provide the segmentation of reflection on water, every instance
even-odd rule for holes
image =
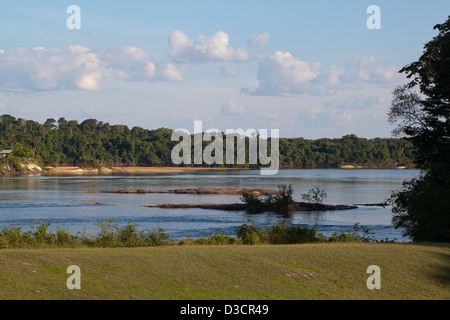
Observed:
[[[102,190],[129,189],[151,189],[156,190],[182,188],[210,187],[223,188],[257,188],[276,189],[281,184],[292,185],[295,199],[301,201],[301,195],[315,185],[326,190],[328,196],[325,202],[332,204],[349,204],[380,203],[385,201],[393,191],[399,189],[404,181],[418,175],[419,171],[407,170],[360,170],[314,169],[312,170],[281,170],[276,176],[259,176],[259,170],[237,170],[210,172],[171,173],[85,176],[64,177],[60,176],[22,177],[10,177],[0,178],[0,227],[22,226],[26,228],[36,224],[36,220],[43,219],[48,222],[53,222],[51,229],[61,228],[68,229],[73,233],[80,231],[98,232],[94,223],[99,222],[104,218],[114,218],[119,225],[125,225],[129,221],[139,224],[140,229],[164,228],[173,238],[196,237],[208,236],[213,233],[235,234],[236,228],[247,221],[240,212],[198,209],[174,209],[146,208],[142,206],[166,203],[232,203],[240,201],[239,196],[229,195],[150,194],[119,194],[101,193]],[[394,229],[391,223],[392,215],[390,207],[362,206],[354,210],[318,212],[295,212],[289,218],[272,213],[250,215],[261,226],[268,226],[277,221],[284,221],[297,224],[318,225],[320,232],[329,235],[336,231],[345,231],[358,222],[375,233],[374,238],[381,240],[388,239],[400,241],[409,241],[402,237],[402,231]]]

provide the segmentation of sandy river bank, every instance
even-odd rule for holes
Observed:
[[[126,173],[156,173],[177,172],[200,171],[223,170],[233,170],[230,168],[211,168],[189,167],[104,167],[100,169],[82,168],[73,166],[55,167],[47,166],[49,167],[45,167],[44,174],[67,175],[74,175],[93,174]]]

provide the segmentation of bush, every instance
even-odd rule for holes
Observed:
[[[60,228],[58,228],[56,232],[56,244],[62,247],[67,246],[73,247],[75,244],[75,239],[71,234],[69,230],[64,230]]]
[[[251,245],[258,244],[266,242],[265,236],[265,232],[263,228],[257,226],[255,222],[246,215],[244,213],[244,215],[252,225],[242,224],[237,230],[237,236],[239,240],[240,240],[242,244]]]
[[[83,246],[94,247],[139,247],[173,245],[228,245],[241,244],[245,245],[268,244],[296,244],[316,242],[350,241],[369,242],[374,240],[369,237],[370,231],[356,223],[349,231],[334,234],[328,238],[317,232],[317,225],[312,228],[302,225],[293,225],[285,223],[278,223],[265,229],[257,225],[248,215],[244,214],[250,224],[243,224],[237,228],[237,237],[220,234],[215,234],[195,240],[190,237],[177,242],[171,239],[164,229],[156,228],[149,230],[138,230],[137,225],[130,222],[123,228],[119,228],[114,219],[105,219],[96,225],[100,227],[100,233],[94,238],[87,237],[85,233],[74,237],[69,231],[58,228],[55,234],[47,229],[53,224],[40,220],[38,227],[26,232],[20,227],[12,227],[8,229],[0,229],[0,249],[22,248],[71,247]],[[358,233],[362,231],[362,236]]]
[[[264,195],[261,197],[266,197],[261,199],[260,196],[252,195],[254,194],[244,193],[240,199],[248,206],[249,211],[252,211],[264,209],[273,209],[278,212],[282,213],[286,213],[291,211],[291,205],[294,204],[293,194],[293,190],[291,185],[288,186],[284,185],[278,185],[278,194],[274,195]]]
[[[96,226],[100,227],[100,232],[97,236],[95,240],[95,243],[100,246],[105,247],[116,247],[118,244],[116,240],[115,232],[118,228],[118,226],[115,222],[114,223],[115,219],[101,219],[105,222],[101,223],[95,223]]]
[[[248,206],[248,209],[252,211],[253,210],[259,209],[264,207],[264,202],[257,196],[247,192],[243,194],[242,195],[240,199],[243,202]]]
[[[0,237],[3,249],[4,248],[18,248],[23,247],[26,242],[25,239],[26,238],[23,232],[23,228],[21,227],[12,227],[8,229],[0,229]]]
[[[301,195],[302,199],[307,202],[312,203],[323,203],[324,200],[327,196],[327,194],[324,189],[320,189],[319,187],[315,186],[309,190],[308,193],[304,194]]]
[[[269,196],[268,198],[268,202],[275,207],[278,212],[286,213],[290,211],[292,211],[291,210],[290,206],[294,203],[293,194],[293,189],[291,185],[288,186],[284,185],[280,185],[278,186],[279,192],[280,193],[274,196]]]
[[[201,245],[232,245],[238,243],[238,240],[234,237],[228,235],[218,234],[212,234],[207,238],[201,238],[194,241],[193,242],[194,244]]]
[[[245,224],[241,225],[237,230],[237,238],[244,244],[295,244],[312,242],[316,242],[323,238],[322,236],[317,233],[317,226],[310,228],[306,226],[298,225],[290,225],[286,223],[277,223],[273,226],[269,227],[266,229],[257,226],[255,222],[246,215],[243,216],[246,216],[251,225]]]
[[[96,237],[95,241],[91,242],[91,245],[105,247],[134,247],[157,246],[173,244],[170,237],[165,231],[164,229],[159,228],[155,228],[151,230],[137,230],[137,224],[132,224],[129,220],[125,227],[121,228],[115,223],[115,219],[103,219],[104,223],[97,223],[96,225],[100,227],[100,234]]]
[[[372,242],[373,240],[369,235],[374,233],[368,229],[362,226],[358,223],[355,223],[353,227],[346,231],[340,233],[334,232],[332,236],[327,239],[331,242],[342,241],[366,242]],[[362,231],[362,235],[358,233]]]
[[[170,237],[170,235],[166,233],[164,229],[159,228],[155,228],[155,229],[150,230],[150,234],[147,236],[145,244],[151,246],[171,245],[173,242]]]
[[[54,223],[49,223],[42,220],[40,220],[37,229],[34,229],[34,227],[32,227],[30,232],[32,236],[32,239],[39,245],[52,245],[56,243],[56,235],[51,232],[48,231],[48,228]]]
[[[288,225],[285,223],[280,223],[268,228],[266,231],[268,242],[271,244],[293,244],[306,243],[317,242],[319,239],[317,233],[317,226],[313,228],[310,228],[306,226]]]

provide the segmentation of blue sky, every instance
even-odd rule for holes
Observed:
[[[446,20],[450,12],[450,1],[428,1],[256,1],[250,0],[232,1],[41,1],[1,0],[0,7],[0,113],[43,122],[48,118],[84,119],[93,118],[106,122],[153,129],[163,127],[193,129],[193,120],[202,120],[204,128],[231,129],[279,129],[281,137],[332,138],[352,134],[367,138],[391,136],[392,127],[386,121],[393,88],[406,81],[397,71],[403,66],[416,60],[423,51],[423,45],[436,35],[433,26]],[[76,4],[81,10],[81,30],[68,30],[66,8]],[[365,12],[371,4],[380,7],[381,30],[369,30],[365,23],[371,15]]]

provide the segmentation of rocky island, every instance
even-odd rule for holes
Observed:
[[[180,204],[166,203],[168,204],[151,205],[143,207],[155,208],[174,209],[191,208],[212,209],[230,211],[246,211],[254,213],[262,212],[275,211],[279,211],[276,207],[267,205],[267,206],[256,207],[252,207],[247,204],[243,203],[223,204],[203,203],[197,204]],[[342,205],[333,205],[318,203],[296,202],[290,205],[287,211],[291,212],[300,211],[322,211],[341,210],[345,210],[356,209],[358,206]]]
[[[168,203],[155,205],[149,205],[144,207],[154,208],[175,209],[188,209],[192,208],[209,209],[232,211],[244,211],[256,213],[272,211],[276,212],[313,211],[345,210],[356,209],[358,206],[348,205],[333,205],[320,203],[300,202],[294,201],[281,208],[273,203],[261,202],[256,205],[248,203],[227,203],[217,204],[213,203],[183,204]],[[208,194],[239,195],[251,195],[255,197],[264,196],[275,196],[280,195],[280,190],[237,188],[189,188],[187,189],[153,190],[143,189],[129,189],[102,191],[104,193],[133,194],[159,194],[163,193],[170,194],[189,194],[204,195]]]

